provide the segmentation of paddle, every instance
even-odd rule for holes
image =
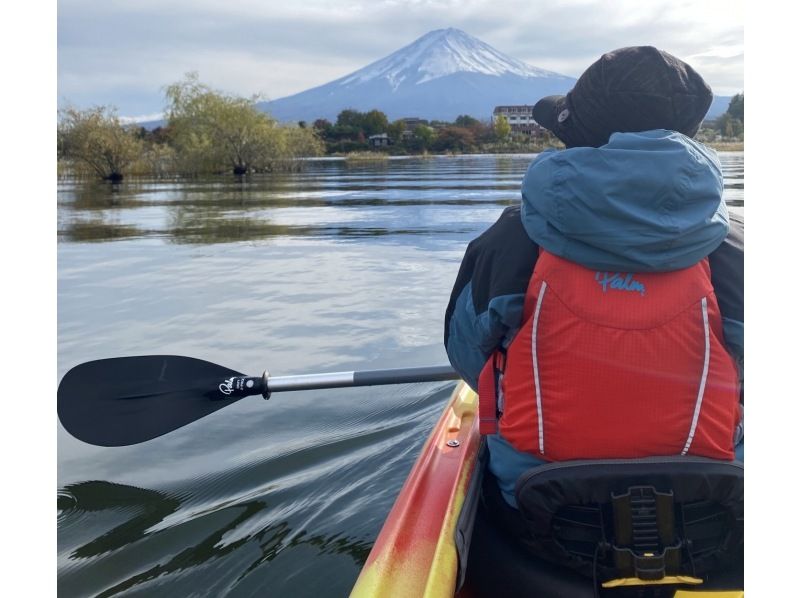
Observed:
[[[250,395],[260,394],[267,399],[272,392],[452,380],[460,378],[449,365],[423,367],[272,377],[265,372],[262,376],[251,377],[207,361],[182,356],[156,355],[104,359],[83,363],[69,370],[59,385],[57,403],[59,419],[68,432],[84,442],[105,447],[126,446],[143,442],[173,431]]]

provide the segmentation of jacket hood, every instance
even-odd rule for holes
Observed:
[[[530,166],[522,183],[522,221],[528,235],[541,247],[561,257],[593,269],[617,271],[667,271],[689,267],[710,254],[725,238],[728,232],[728,211],[722,198],[723,178],[716,152],[677,132],[664,130],[613,134],[607,144],[598,148],[583,147],[542,153]]]

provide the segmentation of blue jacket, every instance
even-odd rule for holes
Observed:
[[[542,153],[530,166],[523,181],[521,206],[506,209],[495,224],[468,246],[445,316],[445,345],[452,365],[474,389],[485,361],[497,347],[508,346],[521,325],[524,295],[541,247],[554,254],[593,269],[624,272],[657,272],[686,268],[708,256],[729,349],[740,362],[743,351],[743,221],[735,218],[732,225],[723,199],[723,176],[715,151],[679,133],[663,130],[613,134],[607,144],[598,148],[583,147]],[[514,450],[500,436],[489,437],[490,469],[496,474],[506,500],[513,504],[513,483],[523,470],[542,461]]]

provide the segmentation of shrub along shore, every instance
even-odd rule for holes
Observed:
[[[258,97],[244,98],[219,92],[200,82],[196,73],[190,73],[181,81],[166,88],[167,118],[165,126],[150,130],[121,122],[113,108],[104,106],[83,110],[64,108],[59,113],[58,138],[58,176],[88,176],[118,182],[126,176],[193,176],[215,174],[243,174],[296,170],[303,167],[303,158],[325,155],[346,157],[349,161],[383,160],[392,155],[504,154],[537,153],[549,148],[563,149],[563,144],[544,129],[533,136],[514,132],[503,116],[489,123],[464,114],[452,122],[403,119],[392,122],[379,109],[363,113],[355,110],[342,110],[334,123],[319,118],[311,126],[302,120],[295,125],[282,125],[257,108]],[[727,113],[715,121],[704,124],[696,139],[720,151],[743,151],[743,94],[732,99]]]

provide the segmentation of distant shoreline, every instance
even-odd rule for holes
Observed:
[[[717,151],[737,151],[744,152],[744,141],[736,141],[734,142],[712,142],[703,144]]]
[[[370,150],[364,150],[346,153],[338,152],[327,154],[323,158],[345,159],[356,161],[378,161],[401,157],[430,157],[453,156],[482,155],[521,155],[538,154],[551,149],[561,150],[565,149],[563,145],[557,146],[535,146],[508,148],[498,150],[484,147],[477,148],[473,151],[429,151],[417,153],[410,152],[406,153],[396,153],[392,151]],[[744,141],[717,141],[715,142],[699,142],[704,145],[719,152],[744,152]]]

